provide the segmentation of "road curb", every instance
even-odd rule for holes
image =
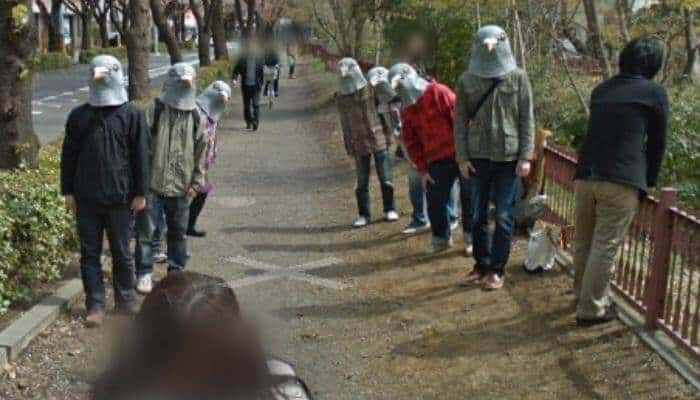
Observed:
[[[33,339],[54,322],[62,310],[71,306],[77,301],[82,293],[82,282],[78,279],[71,279],[62,284],[53,294],[46,297],[0,333],[0,366],[3,366],[10,362],[15,361],[24,349],[30,344]]]

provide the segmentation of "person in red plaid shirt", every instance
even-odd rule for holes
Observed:
[[[422,181],[426,191],[428,210],[433,236],[432,241],[425,251],[429,254],[443,251],[453,246],[447,208],[452,186],[457,178],[460,183],[465,246],[468,252],[471,245],[472,207],[471,203],[470,184],[461,176],[457,162],[453,130],[456,97],[452,90],[442,84],[425,80],[419,76],[414,68],[408,64],[400,63],[390,69],[389,80],[401,99],[404,107],[401,114],[403,139],[409,157],[415,164],[422,177]]]

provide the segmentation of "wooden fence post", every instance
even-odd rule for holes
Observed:
[[[677,192],[674,188],[663,188],[659,193],[659,203],[654,218],[652,232],[652,249],[649,278],[646,285],[645,300],[646,309],[645,318],[645,328],[652,330],[657,328],[657,320],[663,315],[664,305],[668,283],[669,269],[671,257],[673,228],[673,219],[670,210],[675,204]]]

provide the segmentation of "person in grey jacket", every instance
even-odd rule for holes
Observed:
[[[472,51],[468,71],[461,76],[457,85],[457,102],[454,134],[460,169],[465,178],[474,180],[474,198],[476,213],[473,231],[473,242],[476,265],[473,271],[463,280],[462,284],[472,284],[486,279],[485,288],[491,290],[502,289],[505,267],[509,258],[514,227],[514,216],[516,199],[522,177],[529,175],[534,148],[534,125],[533,96],[527,73],[517,67],[506,32],[498,26],[490,25],[479,29]],[[492,240],[489,236],[488,210],[492,194],[496,208],[496,228]]]

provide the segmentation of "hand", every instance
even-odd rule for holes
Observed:
[[[189,188],[186,196],[188,201],[190,201],[194,199],[197,195],[198,193],[195,189],[191,188]]]
[[[237,85],[237,80],[231,80],[231,87],[236,87]]]
[[[423,190],[426,191],[428,187],[428,185],[432,184],[436,184],[434,180],[429,173],[424,173],[423,175],[422,173],[421,179]]]
[[[64,195],[65,203],[66,205],[69,210],[75,214],[76,212],[77,214],[77,203],[75,197],[72,195],[66,195],[65,197]]]
[[[137,196],[132,200],[131,205],[131,209],[134,214],[137,214],[145,209],[146,207],[147,202],[146,197],[142,196]]]
[[[523,178],[527,177],[530,173],[531,169],[531,162],[527,160],[521,160],[517,162],[516,171],[516,175]]]
[[[471,119],[467,120],[466,124],[467,128],[471,128],[475,125],[475,121],[474,119]]]
[[[474,175],[476,174],[476,170],[473,166],[469,161],[459,162],[459,168],[462,175],[465,179],[469,179]]]

